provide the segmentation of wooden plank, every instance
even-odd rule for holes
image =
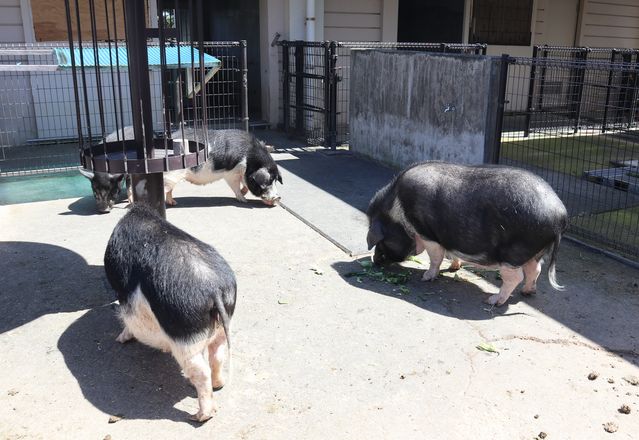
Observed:
[[[324,17],[324,27],[341,27],[364,28],[381,28],[381,22],[382,20],[380,14],[352,14],[330,13],[326,13]]]
[[[66,13],[64,0],[31,0],[31,4],[36,41],[68,41]],[[107,12],[108,12],[110,33],[111,39],[114,39],[114,25],[111,7],[111,0],[106,1],[109,10],[105,12],[104,1],[95,0],[97,36],[99,40],[107,40],[106,22]],[[79,1],[80,21],[82,32],[82,39],[89,42],[91,38],[91,24],[89,12],[89,2],[85,0]],[[122,5],[122,1],[115,1],[117,31],[119,39],[124,39],[124,25]],[[77,30],[75,14],[75,2],[71,2],[72,6],[72,26],[75,40],[77,38]]]
[[[4,43],[24,43],[24,34],[22,25],[4,25],[0,27],[0,40]]]
[[[0,25],[21,25],[22,23],[21,11],[19,6],[15,7],[15,6],[6,7],[4,6],[0,6]]]
[[[329,40],[346,41],[381,41],[381,29],[362,29],[340,28],[325,28],[324,35],[325,39]]]
[[[634,2],[634,4],[626,4],[622,5],[612,4],[608,2],[600,2],[588,1],[585,7],[585,14],[596,14],[613,15],[621,17],[639,17],[639,2]]]
[[[325,13],[376,13],[381,14],[382,10],[382,0],[350,0],[346,1],[342,0],[325,0],[324,9]]]

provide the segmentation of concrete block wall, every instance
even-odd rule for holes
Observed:
[[[351,57],[350,116],[351,137],[350,148],[354,152],[397,168],[402,168],[414,162],[426,160],[442,160],[459,163],[474,164],[489,162],[494,144],[500,58],[491,57],[425,53],[404,51],[368,50],[354,50]]]

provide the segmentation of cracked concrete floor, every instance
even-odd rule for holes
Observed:
[[[533,439],[546,432],[548,439],[638,438],[639,428],[639,387],[627,382],[639,376],[639,272],[565,242],[559,257],[559,281],[568,287],[563,293],[550,290],[544,271],[536,298],[523,298],[517,293],[505,307],[491,309],[481,301],[496,288],[493,274],[477,275],[465,270],[455,274],[443,272],[437,282],[420,283],[421,270],[414,263],[406,289],[365,276],[346,276],[362,269],[358,260],[353,260],[280,207],[268,209],[255,201],[244,207],[235,202],[224,183],[201,187],[182,185],[177,192],[179,207],[168,209],[167,219],[217,248],[236,271],[239,287],[238,306],[233,320],[234,372],[232,383],[214,395],[219,409],[214,419],[199,427],[185,420],[197,407],[194,391],[181,376],[172,357],[134,343],[119,345],[114,340],[121,328],[115,318],[111,292],[103,278],[102,255],[111,230],[125,211],[122,204],[109,215],[93,216],[91,199],[72,199],[0,207],[0,271],[2,278],[0,303],[0,438],[83,438],[88,439],[167,438],[278,439]],[[613,434],[605,433],[603,423],[614,422],[619,429]],[[632,409],[628,415],[617,412],[624,403]],[[497,354],[477,349],[483,343]],[[595,380],[587,379],[591,371],[599,374]],[[115,415],[123,418],[115,423],[108,422]]]

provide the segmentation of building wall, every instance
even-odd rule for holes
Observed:
[[[582,0],[581,17],[579,28],[578,46],[600,47],[639,48],[639,0]]]
[[[0,0],[0,42],[5,43],[24,43],[25,39],[21,7],[21,0]]]
[[[383,6],[384,0],[352,0],[348,1],[340,0],[325,0],[324,5],[324,38],[328,40],[349,41],[382,41]]]
[[[579,0],[537,0],[535,22],[533,39],[534,45],[540,45],[545,44],[557,46],[574,46],[575,42],[580,2]]]

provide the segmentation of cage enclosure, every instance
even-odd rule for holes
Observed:
[[[69,46],[55,49],[59,67],[70,69],[73,83],[75,112],[81,164],[86,169],[94,172],[131,175],[133,200],[149,203],[165,217],[163,173],[196,166],[206,161],[208,140],[207,128],[207,83],[221,67],[221,61],[204,52],[202,0],[191,0],[187,2],[152,0],[65,0],[68,40]]]

